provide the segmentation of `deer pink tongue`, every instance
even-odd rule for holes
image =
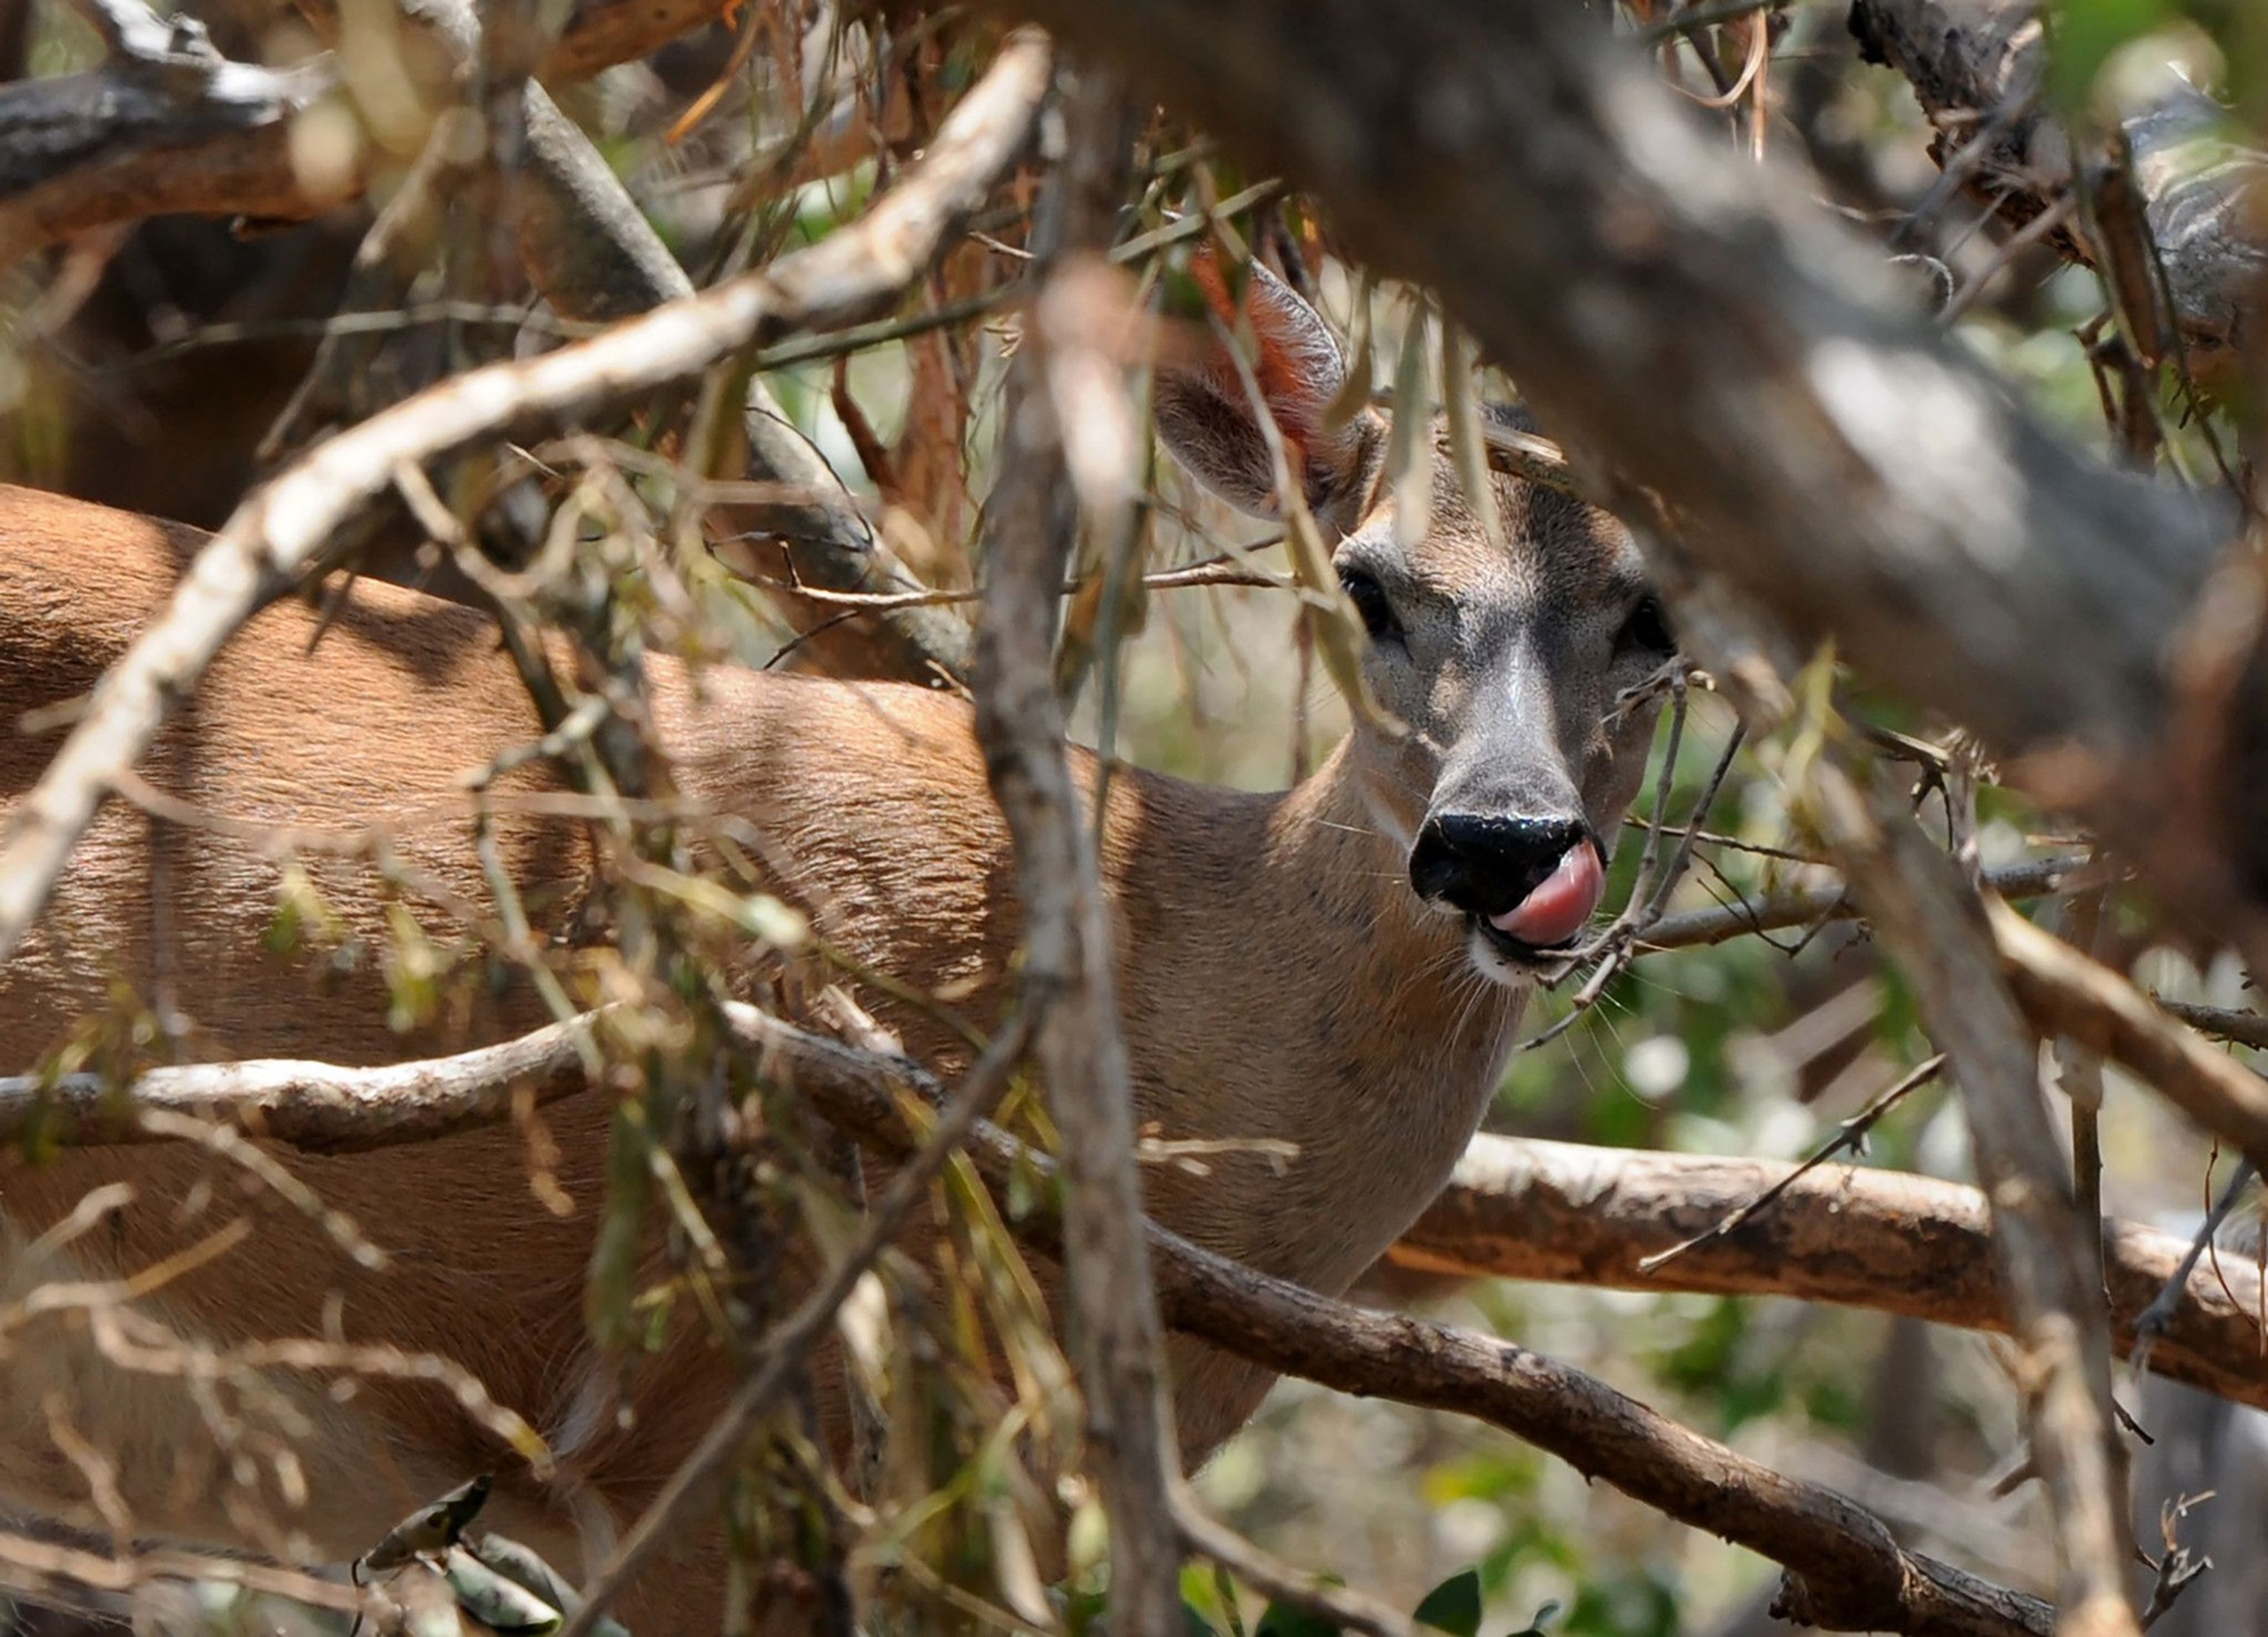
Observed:
[[[1603,870],[1595,848],[1586,840],[1569,848],[1553,872],[1512,911],[1489,918],[1491,926],[1528,946],[1542,948],[1566,942],[1581,931],[1599,905],[1604,888]]]

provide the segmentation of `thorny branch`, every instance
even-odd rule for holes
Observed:
[[[520,436],[579,419],[700,371],[786,329],[857,322],[900,291],[1020,150],[1046,87],[1051,52],[1042,36],[1016,36],[946,121],[925,158],[857,224],[776,264],[622,324],[604,335],[524,363],[493,365],[439,384],[322,445],[254,494],[202,552],[166,609],[97,688],[94,701],[36,787],[12,814],[0,857],[0,962],[11,956],[116,776],[141,758],[173,703],[189,693],[215,654],[265,601],[318,563],[342,525],[391,487],[400,467],[451,453],[491,436]]]

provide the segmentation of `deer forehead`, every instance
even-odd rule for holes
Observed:
[[[1455,603],[1507,601],[1573,617],[1594,609],[1617,614],[1644,579],[1644,564],[1631,534],[1616,519],[1573,496],[1507,475],[1492,472],[1491,486],[1501,540],[1494,543],[1453,470],[1436,461],[1424,532],[1406,549],[1396,543],[1398,511],[1392,483],[1381,483],[1373,507],[1350,537],[1351,546],[1366,560],[1391,562],[1407,581]]]

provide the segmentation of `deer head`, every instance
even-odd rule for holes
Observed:
[[[1369,633],[1365,672],[1378,699],[1408,730],[1397,738],[1359,720],[1347,760],[1374,821],[1403,853],[1411,892],[1430,910],[1465,919],[1473,964],[1491,979],[1516,984],[1575,943],[1599,904],[1614,835],[1643,775],[1659,700],[1625,697],[1668,663],[1675,648],[1630,533],[1610,515],[1570,495],[1500,472],[1491,478],[1504,544],[1494,547],[1456,481],[1444,424],[1432,426],[1432,501],[1425,527],[1413,543],[1401,543],[1386,466],[1387,421],[1367,407],[1334,424],[1329,412],[1346,382],[1346,359],[1325,320],[1281,280],[1256,262],[1241,292],[1241,312],[1256,350],[1248,372],[1332,553],[1339,582]],[[1160,364],[1154,398],[1160,438],[1213,492],[1255,516],[1277,515],[1274,469],[1253,392],[1217,336]],[[1194,264],[1198,281],[1224,320],[1235,310],[1210,257]],[[1495,424],[1525,426],[1517,410],[1490,407]]]

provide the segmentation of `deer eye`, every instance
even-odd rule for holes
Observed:
[[[1373,574],[1357,566],[1339,570],[1340,586],[1359,613],[1373,642],[1399,640],[1403,632],[1382,586]]]
[[[1617,648],[1642,650],[1666,656],[1675,653],[1677,645],[1659,598],[1650,594],[1643,597],[1631,610],[1616,639]]]

